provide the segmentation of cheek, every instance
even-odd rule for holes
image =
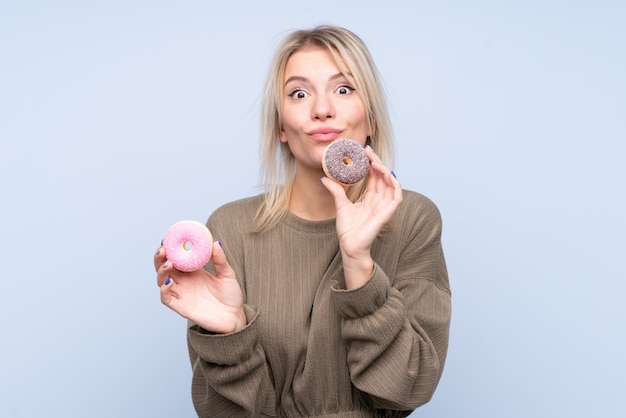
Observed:
[[[289,138],[293,136],[295,131],[294,125],[287,119],[283,118],[281,125],[280,141],[284,143],[288,142]]]
[[[286,136],[295,131],[297,124],[293,112],[288,109],[283,109],[281,117],[281,141],[286,142],[287,139]]]
[[[366,136],[371,135],[370,128],[368,123],[368,119],[366,113],[364,109],[362,109],[359,111],[354,113],[353,118],[354,121],[356,122],[355,127],[356,127],[366,135],[363,136]]]
[[[350,115],[350,119],[355,122],[355,126],[359,126],[359,127],[367,125],[367,113],[363,103],[359,98],[358,102],[352,104],[347,110]]]

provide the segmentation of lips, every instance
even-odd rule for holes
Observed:
[[[318,141],[332,141],[336,139],[340,136],[343,131],[339,129],[327,127],[321,127],[308,132],[307,131],[307,135]]]

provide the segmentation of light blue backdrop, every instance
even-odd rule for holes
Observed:
[[[273,48],[288,30],[323,23],[341,24],[357,32],[369,45],[385,81],[397,136],[398,161],[395,170],[404,187],[425,193],[439,205],[445,221],[444,242],[453,290],[454,314],[448,363],[434,400],[412,415],[416,417],[623,417],[626,413],[625,360],[626,281],[625,256],[626,56],[626,9],[623,1],[317,1],[214,2],[210,1],[0,1],[0,170],[2,282],[0,286],[0,417],[191,417],[190,372],[186,351],[185,322],[160,304],[151,258],[168,226],[180,219],[204,220],[218,205],[257,192],[257,126],[260,89]]]

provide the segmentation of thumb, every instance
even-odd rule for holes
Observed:
[[[228,262],[225,253],[219,240],[214,240],[212,248],[212,255],[211,257],[215,268],[216,276],[229,277],[234,277],[234,271]]]
[[[343,186],[331,179],[327,177],[322,177],[321,181],[334,198],[335,205],[337,210],[346,205],[351,203],[349,199],[347,198],[345,190]]]

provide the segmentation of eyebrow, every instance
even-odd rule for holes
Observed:
[[[301,76],[291,76],[285,81],[284,86],[293,81],[297,81],[306,82],[309,80],[305,77]],[[340,72],[328,78],[330,82],[331,81],[342,78],[347,78],[347,76]],[[350,77],[352,77],[352,74],[348,72],[349,73],[345,73]]]

